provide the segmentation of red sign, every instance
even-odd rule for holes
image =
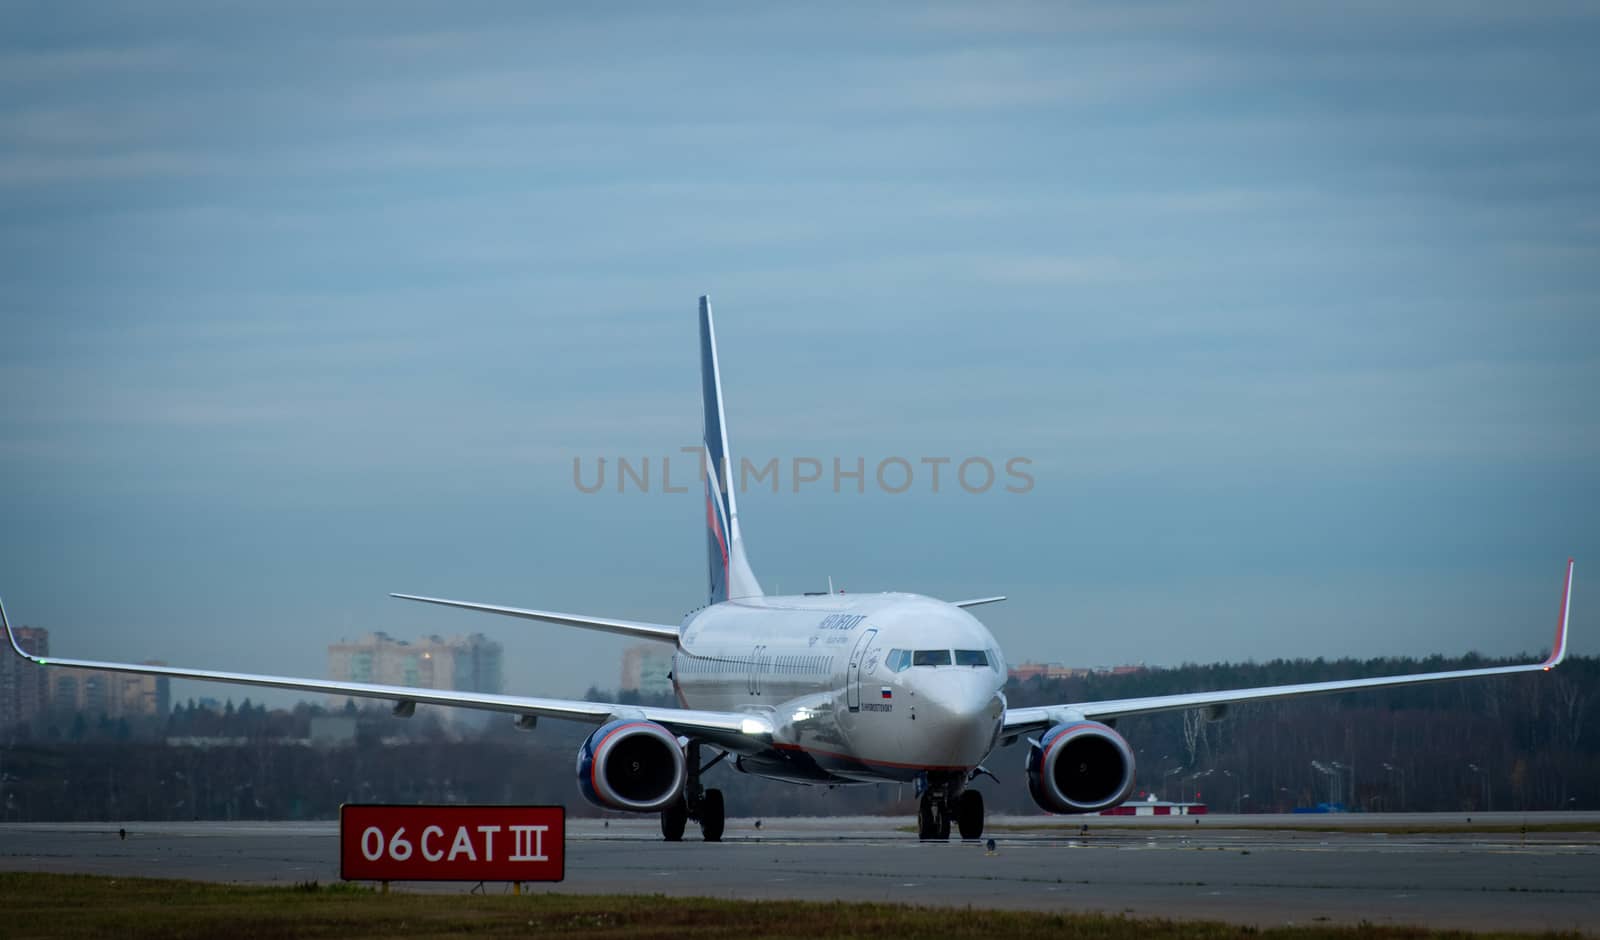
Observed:
[[[560,881],[564,879],[564,806],[428,805],[342,805],[340,815],[341,878],[345,880],[396,881]]]

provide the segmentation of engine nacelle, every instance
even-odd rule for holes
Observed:
[[[603,808],[640,812],[657,812],[680,798],[687,778],[686,757],[675,736],[659,724],[642,720],[617,720],[604,725],[591,734],[578,753],[576,771],[580,791],[589,802]]]
[[[1041,808],[1054,813],[1082,813],[1103,810],[1123,802],[1130,794],[1134,784],[1135,758],[1126,741],[1111,728],[1101,723],[1086,720],[1058,725],[1050,729],[1029,752],[1026,764],[1026,776],[1031,797]]]

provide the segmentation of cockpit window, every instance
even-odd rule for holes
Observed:
[[[885,663],[888,669],[893,672],[903,671],[911,665],[911,652],[903,649],[892,649],[886,656]]]
[[[912,655],[912,666],[947,666],[951,664],[951,654],[949,649],[937,649],[935,650],[917,650]]]
[[[956,666],[987,667],[989,664],[985,650],[958,650],[954,650],[954,661]]]

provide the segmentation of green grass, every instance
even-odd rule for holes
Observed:
[[[748,940],[771,937],[820,938],[834,937],[907,938],[1136,938],[1398,938],[1527,936],[1430,931],[1418,928],[1312,926],[1263,930],[1205,922],[1179,922],[1096,915],[920,908],[882,904],[776,901],[755,902],[634,896],[410,894],[401,891],[385,895],[355,885],[253,887],[165,880],[0,872],[0,898],[4,898],[0,934],[9,938],[157,937],[246,939],[304,937],[344,940],[371,937],[489,937],[678,938]]]

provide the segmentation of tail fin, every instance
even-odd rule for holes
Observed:
[[[760,597],[763,593],[746,559],[739,525],[735,491],[737,486],[729,448],[713,321],[709,298],[703,295],[699,302],[699,316],[704,415],[704,474],[706,482],[707,522],[710,603],[745,597]]]

